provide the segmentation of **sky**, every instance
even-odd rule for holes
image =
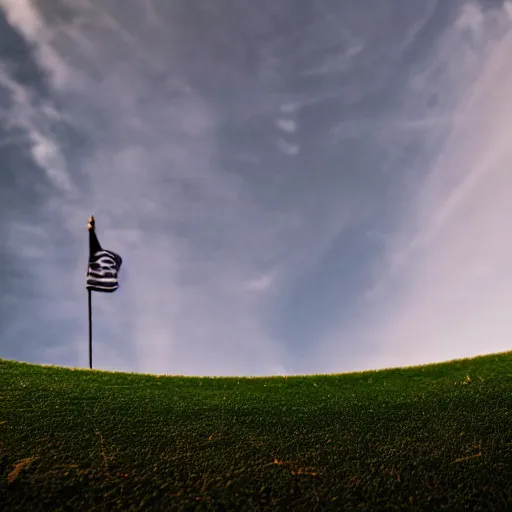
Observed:
[[[119,290],[112,294],[93,293],[93,368],[146,373],[215,376],[248,376],[335,373],[425,364],[512,349],[512,239],[509,235],[512,207],[512,3],[507,1],[417,0],[350,1],[236,0],[0,0],[0,359],[88,368],[87,292],[84,287],[88,253],[87,219],[93,213],[101,245],[123,256]]]

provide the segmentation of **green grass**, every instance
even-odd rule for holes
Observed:
[[[0,505],[1,510],[305,510],[512,510],[512,352],[428,366],[351,374],[256,378],[212,378],[142,375],[50,367],[0,360]]]

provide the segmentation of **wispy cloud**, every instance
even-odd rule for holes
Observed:
[[[278,139],[277,141],[277,145],[282,152],[288,155],[293,156],[298,154],[299,152],[299,145],[292,143],[289,142],[283,139]]]
[[[290,133],[294,133],[296,131],[297,127],[297,123],[294,121],[290,119],[278,119],[276,122],[277,125],[282,131]]]
[[[251,280],[247,282],[246,287],[249,290],[257,292],[264,292],[270,289],[273,283],[273,278],[271,274],[265,274],[261,276]]]
[[[72,180],[66,167],[66,163],[57,142],[51,132],[51,123],[58,115],[51,105],[45,104],[35,104],[32,92],[26,87],[12,79],[6,66],[0,66],[0,85],[9,93],[12,100],[11,106],[2,117],[5,125],[11,129],[18,128],[23,131],[30,144],[30,150],[34,159],[52,183],[59,188],[67,192],[72,192],[74,188]]]

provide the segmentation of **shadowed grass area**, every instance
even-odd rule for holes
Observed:
[[[370,510],[512,510],[512,352],[427,366],[348,374],[258,378],[157,376],[47,367],[0,360],[0,501],[6,510]]]

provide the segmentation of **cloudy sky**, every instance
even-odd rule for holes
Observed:
[[[501,1],[395,0],[372,1],[224,0],[0,0],[0,358],[88,368],[87,295],[84,287],[88,253],[87,218],[94,213],[101,244],[123,256],[120,289],[115,294],[93,294],[94,367],[109,370],[196,375],[263,375],[340,372],[419,364],[510,350],[512,337],[512,137],[512,4]]]

